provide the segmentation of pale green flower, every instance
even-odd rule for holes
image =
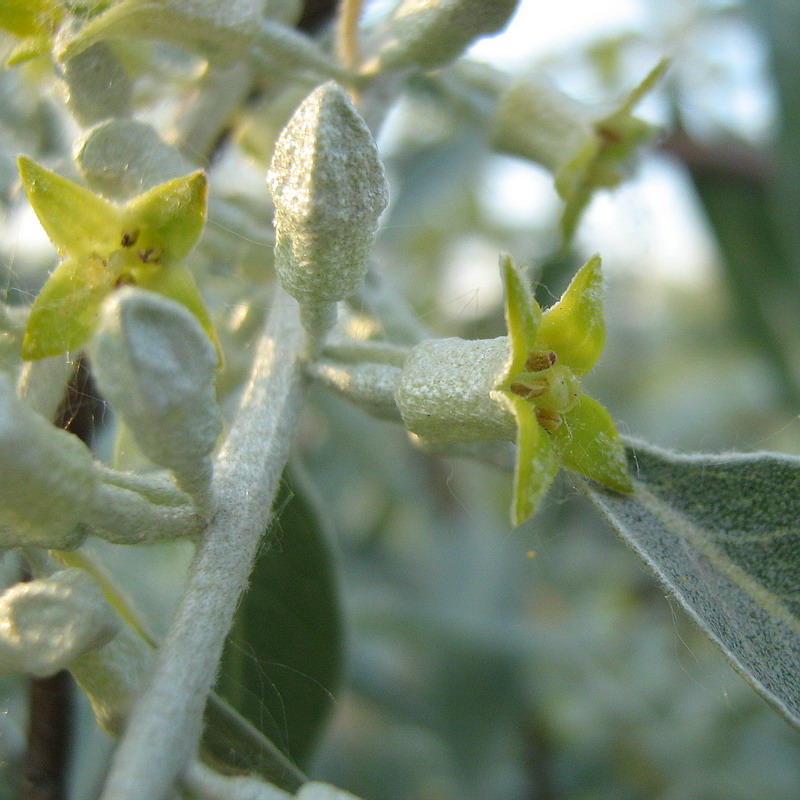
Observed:
[[[196,316],[215,345],[221,360],[221,352],[209,315],[191,274],[181,262],[197,241],[205,224],[207,188],[205,174],[197,172],[163,183],[132,199],[127,205],[120,207],[21,155],[19,169],[28,198],[44,229],[58,249],[62,259],[41,290],[31,310],[22,345],[22,357],[27,360],[39,359],[80,347],[88,341],[98,324],[101,303],[106,296],[120,286],[130,284],[154,291],[180,302]]]
[[[517,526],[535,511],[561,464],[620,492],[632,491],[623,444],[606,409],[582,391],[581,377],[594,366],[604,346],[605,330],[603,315],[601,264],[599,257],[593,257],[580,269],[559,301],[542,313],[527,282],[508,256],[501,257],[501,270],[506,291],[505,312],[509,336],[490,340],[467,341],[455,338],[426,340],[412,349],[398,378],[395,400],[406,427],[425,441],[443,444],[507,439],[517,443],[517,448],[511,517]]]
[[[580,378],[594,366],[603,349],[605,338],[600,257],[594,256],[582,267],[557,303],[542,313],[526,282],[508,256],[504,256],[501,266],[506,291],[505,312],[509,334],[509,359],[494,392],[515,417],[517,424],[517,452],[511,517],[515,525],[520,524],[535,510],[561,464],[617,491],[629,493],[633,489],[621,440],[607,409],[582,391]]]

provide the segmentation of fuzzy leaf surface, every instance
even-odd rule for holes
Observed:
[[[607,493],[599,484],[584,483],[588,495],[620,534],[638,552],[711,639],[717,643],[736,669],[793,725],[800,729],[800,459],[771,453],[679,456],[636,444],[627,451],[636,491],[629,495]]]

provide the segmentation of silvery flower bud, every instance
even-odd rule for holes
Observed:
[[[47,578],[13,585],[0,596],[0,672],[28,673],[41,677],[52,675],[86,653],[104,645],[116,635],[119,626],[117,614],[105,599],[101,586],[84,570],[71,568],[56,572]]]
[[[104,304],[101,324],[91,348],[93,364],[99,387],[131,431],[143,453],[154,462],[171,470],[182,488],[196,499],[203,497],[207,491],[211,473],[210,455],[221,429],[221,418],[215,395],[214,385],[217,357],[213,344],[194,315],[179,303],[145,290],[125,288],[113,294]]]
[[[65,63],[63,76],[68,88],[68,104],[71,111],[81,125],[88,126],[109,118],[128,116],[132,110],[132,82],[126,73],[121,61],[112,48],[106,42],[99,42]]]
[[[274,221],[276,232],[275,267],[283,288],[304,306],[323,306],[346,298],[361,284],[368,267],[368,257],[379,218],[388,201],[387,183],[374,140],[367,126],[343,89],[335,83],[329,82],[319,87],[307,97],[295,112],[277,140],[267,181],[275,207]]]
[[[492,141],[495,147],[503,152],[528,158],[542,164],[555,174],[567,163],[578,155],[581,151],[595,137],[594,122],[599,115],[596,110],[570,98],[541,76],[529,74],[512,81],[501,97],[494,122]]]
[[[395,400],[407,428],[424,439],[433,442],[454,442],[505,439],[514,441],[516,427],[515,420],[502,401],[495,399],[495,386],[502,375],[509,359],[508,338],[502,337],[496,339],[469,341],[456,338],[426,340],[413,348],[401,372]]]
[[[400,68],[410,66],[419,66],[425,69],[432,69],[443,66],[456,58],[475,40],[482,36],[500,31],[506,24],[515,10],[519,0],[403,0],[395,10],[389,23],[388,40],[378,53],[377,60],[380,68]]]
[[[76,436],[57,428],[18,399],[8,375],[0,373],[0,518],[0,546],[30,545],[49,548],[72,549],[78,546],[86,535],[79,524],[94,495],[98,481],[90,451]]]

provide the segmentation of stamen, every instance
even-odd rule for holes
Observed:
[[[143,263],[157,263],[160,261],[162,254],[162,248],[152,247],[150,248],[142,249],[137,252],[137,255]]]
[[[126,248],[131,247],[135,244],[138,239],[139,234],[139,230],[135,230],[130,232],[123,232],[121,239],[121,245]]]
[[[534,350],[529,353],[525,366],[526,370],[530,372],[535,372],[542,371],[551,367],[556,363],[557,357],[556,353],[551,350]]]
[[[562,419],[559,413],[551,410],[537,407],[535,411],[537,419],[540,425],[547,430],[552,431],[556,430],[562,423]]]
[[[510,384],[510,390],[516,394],[526,399],[531,399],[540,396],[546,392],[548,388],[548,383],[545,378],[544,380],[534,382],[530,381],[518,381]]]

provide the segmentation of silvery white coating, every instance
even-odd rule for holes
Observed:
[[[395,402],[395,396],[401,371],[398,367],[386,364],[368,363],[338,363],[322,361],[309,365],[309,371],[312,376],[328,387],[374,416],[396,422],[400,422],[401,418]]]
[[[57,39],[56,51],[58,58],[65,61],[75,57],[95,43],[112,39],[149,38],[171,42],[199,52],[218,63],[228,63],[242,59],[263,18],[264,0],[235,0],[223,3],[211,0],[121,0],[79,27],[68,25],[62,26]]]
[[[334,82],[327,82],[312,92],[297,109],[277,141],[267,180],[275,207],[274,221],[276,232],[275,267],[283,288],[303,305],[322,305],[344,299],[360,285],[368,269],[368,256],[380,215],[389,200],[383,167],[370,131],[342,88]]]
[[[202,496],[210,478],[211,467],[209,455],[214,448],[221,429],[221,416],[216,400],[214,384],[217,362],[216,350],[198,321],[183,305],[154,293],[139,289],[125,288],[113,294],[104,304],[100,327],[91,347],[92,361],[99,387],[131,431],[143,453],[154,462],[173,471],[180,486],[194,497]]]
[[[47,677],[70,665],[77,658],[106,644],[115,636],[119,628],[117,615],[104,597],[102,589],[86,571],[79,569],[65,569],[45,578],[17,584],[6,590],[0,597],[0,673],[26,673],[41,677]]]
[[[514,418],[503,402],[495,397],[495,387],[507,365],[509,354],[507,336],[495,339],[470,341],[454,338],[425,341],[413,348],[402,370],[395,400],[407,429],[430,442],[462,442],[501,439],[514,440],[516,427]]]
[[[133,87],[121,61],[112,48],[106,42],[98,42],[64,64],[63,76],[68,92],[67,102],[72,113],[82,126],[90,126],[108,118],[129,116],[132,111],[132,99]]]
[[[89,698],[96,718],[101,727],[113,736],[122,735],[130,708],[141,691],[151,668],[155,651],[144,639],[127,624],[123,624],[117,636],[100,648],[86,653],[70,665],[70,670],[77,683]]]
[[[403,0],[393,13],[389,28],[389,38],[377,56],[381,67],[397,68],[415,65],[430,69],[442,66],[457,58],[474,40],[484,35],[500,31],[506,24],[515,10],[519,0]]]
[[[30,545],[49,548],[72,549],[78,546],[86,535],[79,524],[96,491],[97,479],[90,450],[75,436],[54,426],[17,399],[12,382],[7,374],[0,373],[0,516],[0,546]]]

